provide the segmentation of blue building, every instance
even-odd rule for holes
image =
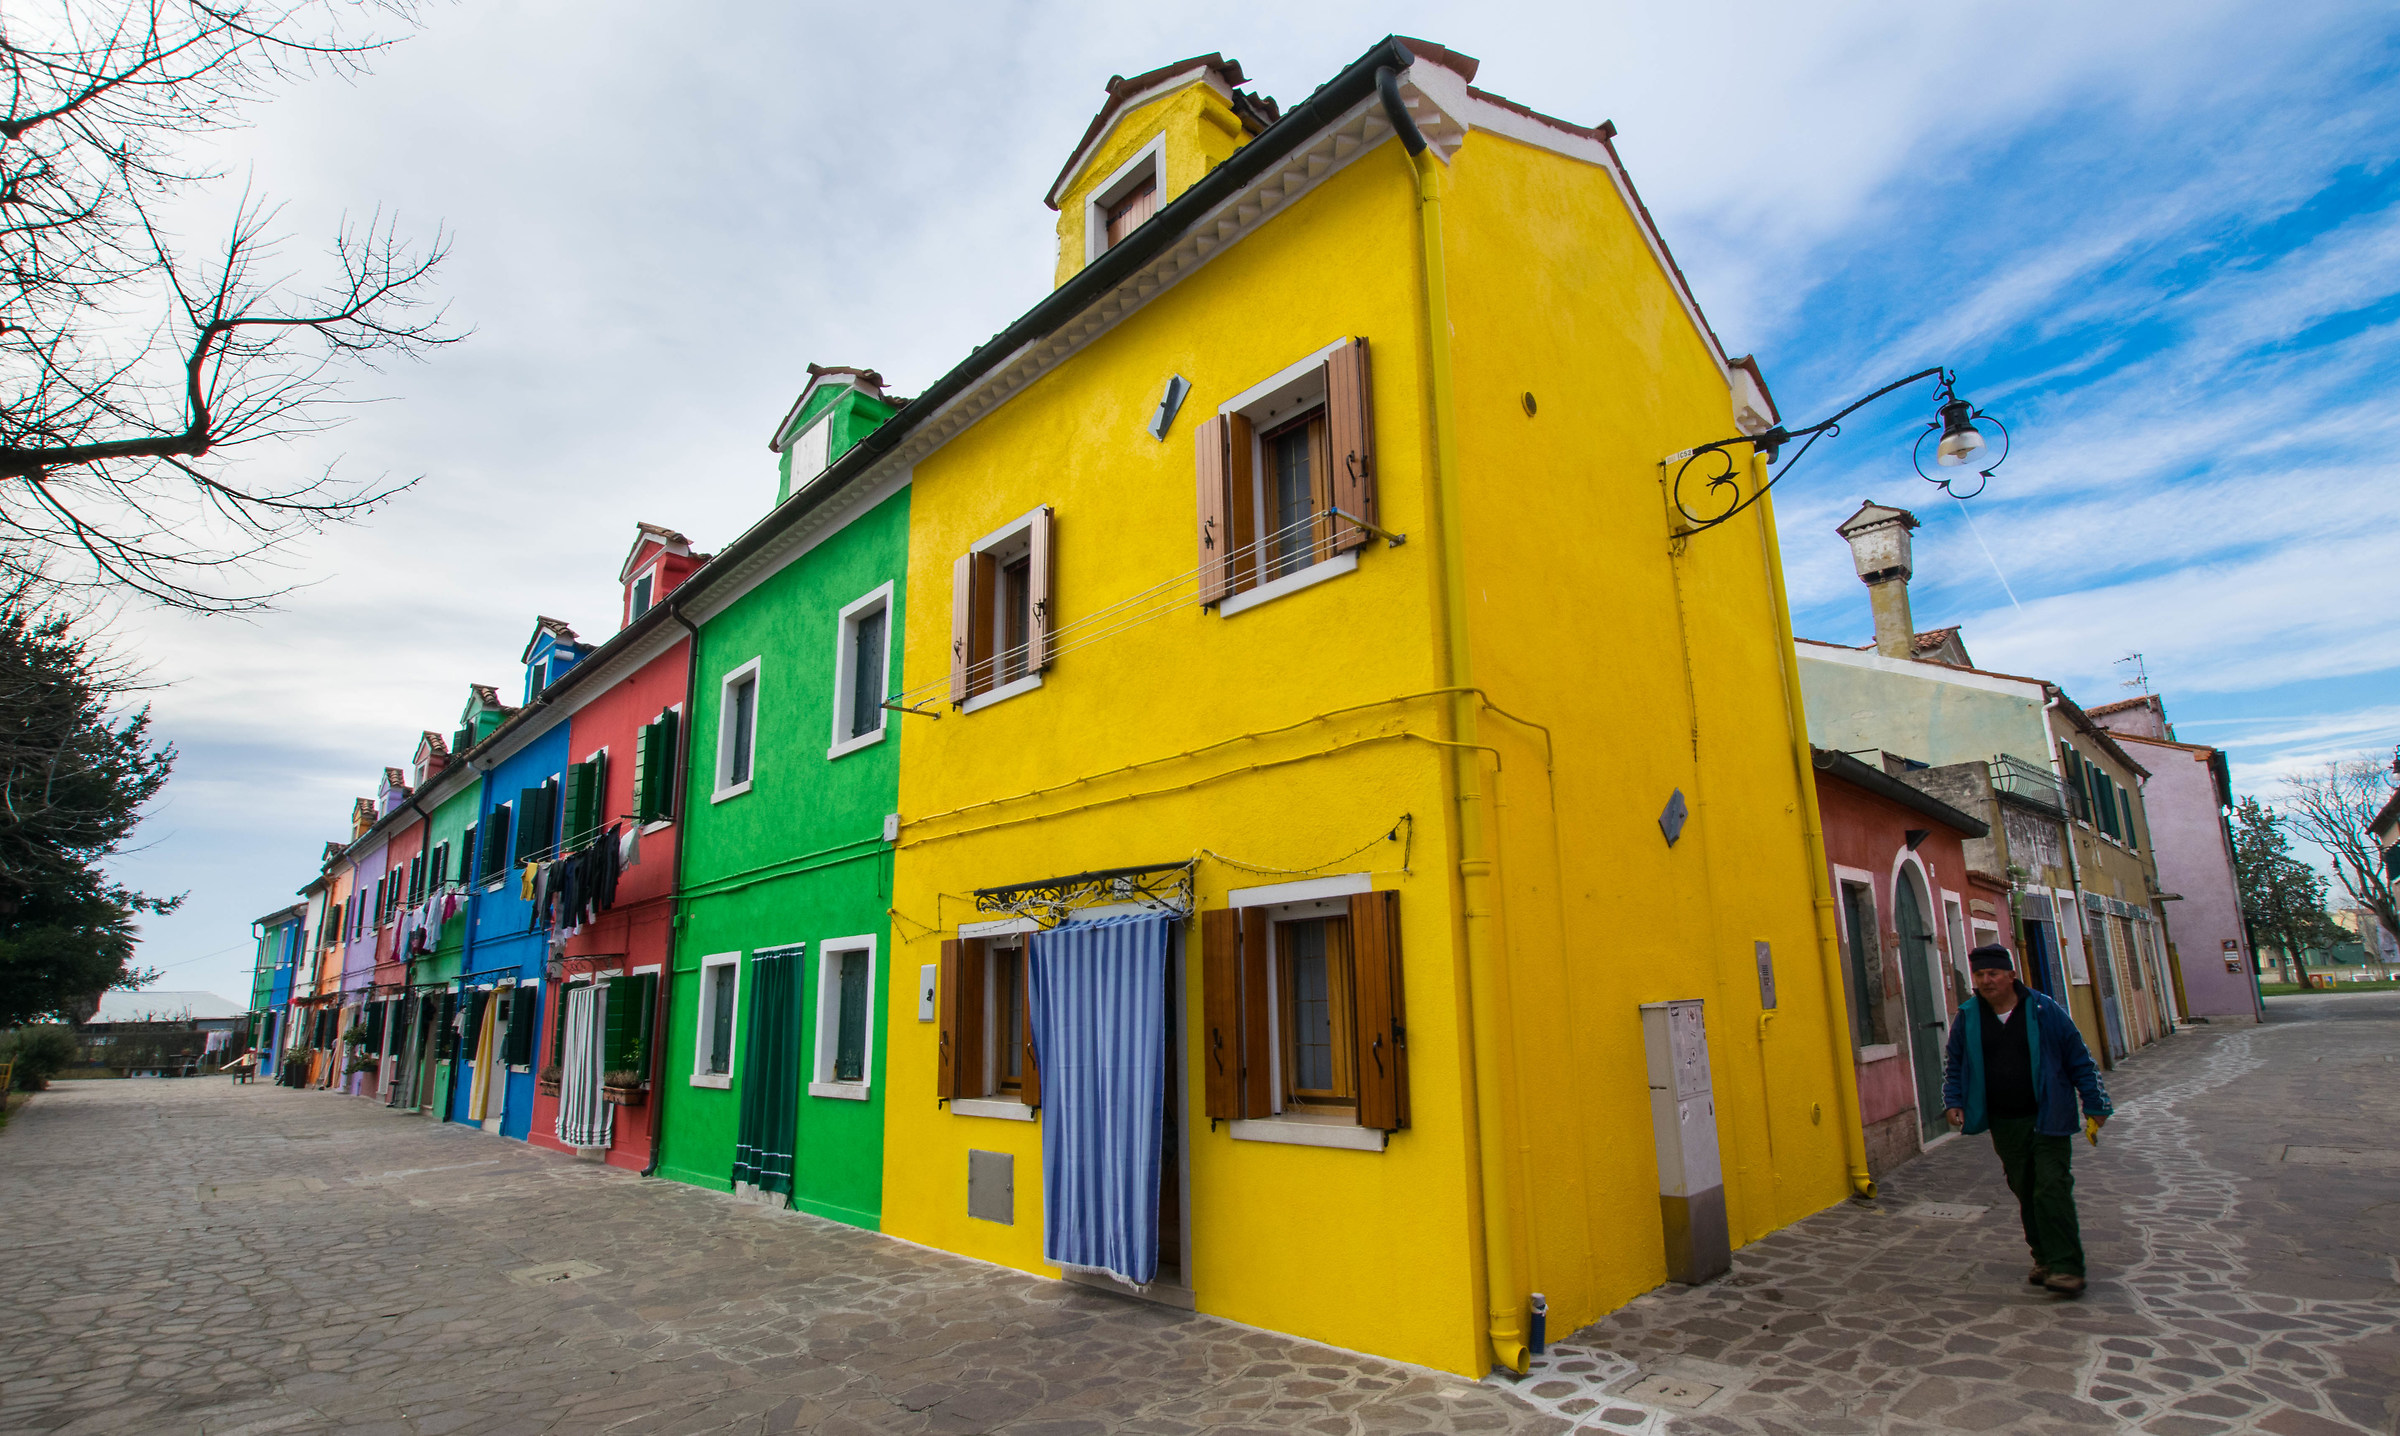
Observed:
[[[272,1075],[284,1041],[284,1028],[308,907],[304,902],[255,919],[252,925],[258,943],[250,1005],[250,1046],[260,1055],[261,1075]]]
[[[457,1005],[458,1023],[447,1117],[521,1140],[529,1133],[536,1086],[536,1041],[549,939],[526,892],[525,866],[556,851],[569,753],[569,715],[540,704],[543,692],[589,651],[564,625],[542,618],[526,650],[526,702],[472,759],[484,778],[472,840],[464,845],[474,861]]]

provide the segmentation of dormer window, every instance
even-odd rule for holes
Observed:
[[[1144,175],[1135,187],[1108,207],[1106,214],[1105,244],[1112,248],[1155,212],[1157,207],[1157,185],[1155,173]]]
[[[655,582],[655,570],[645,572],[633,581],[631,593],[630,619],[639,619],[652,607]]]
[[[830,464],[830,409],[821,413],[793,437],[789,445],[792,484],[795,489],[823,472]]]
[[[1164,135],[1145,146],[1091,193],[1086,214],[1086,263],[1114,247],[1157,212],[1160,204]]]

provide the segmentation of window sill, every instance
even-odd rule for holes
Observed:
[[[693,1074],[689,1080],[691,1086],[724,1090],[730,1090],[730,1074]]]
[[[1317,1119],[1295,1116],[1261,1119],[1235,1119],[1229,1125],[1233,1139],[1379,1152],[1385,1150],[1388,1134],[1380,1129],[1364,1128],[1339,1119]]]
[[[870,1097],[870,1086],[866,1083],[818,1082],[813,1080],[809,1086],[809,1095],[817,1097],[866,1102]]]
[[[826,758],[830,761],[878,744],[883,743],[889,724],[884,725],[869,733],[835,743],[827,749]]]
[[[1862,1064],[1898,1057],[1900,1050],[1898,1044],[1886,1043],[1865,1045],[1857,1049],[1857,1061]]]
[[[1229,597],[1218,604],[1219,616],[1227,617],[1353,571],[1358,567],[1358,551],[1352,550]]]
[[[952,1099],[949,1104],[952,1112],[956,1115],[1028,1122],[1036,1120],[1036,1109],[1014,1099],[994,1098]]]
[[[737,784],[717,788],[712,795],[712,803],[722,802],[750,791],[753,785],[753,780],[745,780]]]
[[[971,713],[1042,686],[1043,674],[1037,672],[971,697],[959,708],[962,713]]]

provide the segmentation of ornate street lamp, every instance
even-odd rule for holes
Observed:
[[[1878,399],[1930,377],[1937,382],[1937,412],[1917,437],[1911,460],[1921,478],[1960,499],[1975,497],[2008,454],[2011,440],[2004,424],[1957,396],[1955,372],[1939,366],[1917,372],[1871,392],[1824,421],[1796,430],[1777,425],[1761,433],[1726,438],[1669,456],[1662,462],[1675,466],[1670,498],[1685,525],[1678,536],[1704,531],[1730,520],[1755,503],[1800,461],[1819,439],[1838,434],[1841,420]],[[1757,489],[1745,494],[1734,449],[1749,445],[1773,467],[1782,448],[1800,439],[1799,449]],[[1938,477],[1922,468],[1924,444],[1938,435],[1935,451],[1937,468],[1970,469],[1978,480],[1971,491],[1957,487],[1965,475]],[[1984,425],[1999,435],[1999,452],[1985,460],[1991,446]],[[1697,491],[1687,498],[1686,479],[1699,481]]]

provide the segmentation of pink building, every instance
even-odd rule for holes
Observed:
[[[2148,695],[2091,709],[2089,714],[2150,772],[2141,790],[2172,939],[2170,975],[2177,985],[2178,1007],[2189,1018],[2258,1021],[2261,1013],[2253,960],[2242,922],[2227,817],[2233,801],[2225,755],[2219,749],[2176,741],[2159,695]]]

